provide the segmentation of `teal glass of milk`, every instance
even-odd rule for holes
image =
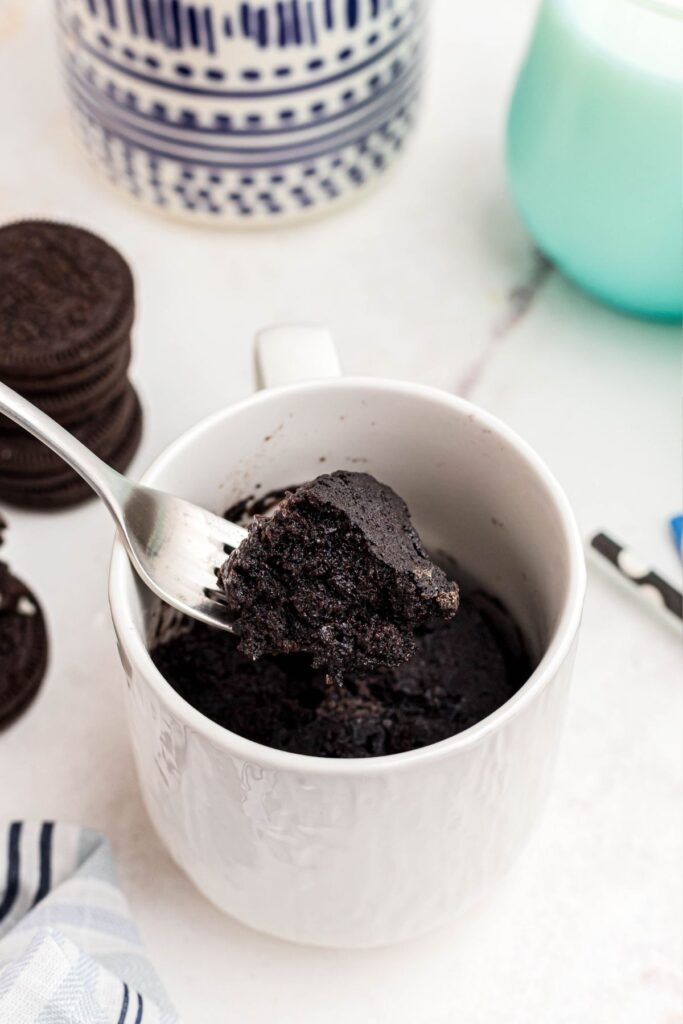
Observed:
[[[683,309],[683,241],[681,199],[683,39],[683,4],[674,0],[544,0],[512,101],[508,123],[507,158],[510,187],[520,215],[539,246],[569,278],[605,302],[637,315],[672,320],[680,319]]]

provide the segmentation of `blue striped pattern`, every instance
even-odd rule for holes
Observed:
[[[6,881],[3,897],[0,901],[0,927],[9,918],[19,893],[20,869],[21,865],[20,844],[22,823],[16,822],[11,824],[7,832]]]
[[[238,5],[236,19],[227,15],[217,24],[212,7],[208,4],[183,2],[179,0],[82,0],[85,13],[112,30],[120,27],[135,36],[153,42],[163,41],[166,46],[178,50],[199,48],[210,54],[216,53],[217,39],[221,36],[230,39],[237,37],[253,40],[259,47],[278,46],[283,48],[316,42],[325,32],[337,29],[353,30],[378,19],[393,8],[392,0],[277,0],[273,2],[243,2]]]
[[[128,1014],[128,1011],[130,995],[128,986],[124,981],[123,986],[123,994],[121,1008],[118,1018],[117,1024],[125,1024],[126,1018]]]
[[[115,56],[99,50],[65,22],[64,26],[66,34],[71,36],[83,52],[89,55],[96,61],[138,82],[194,96],[209,97],[223,97],[227,99],[260,99],[294,94],[317,89],[353,76],[377,64],[408,40],[421,28],[423,1],[417,0],[413,5],[413,18],[403,29],[394,31],[384,46],[378,49],[369,46],[360,59],[355,59],[354,48],[346,47],[337,53],[339,67],[310,81],[289,82],[277,85],[263,84],[264,72],[258,68],[236,69],[232,75],[248,85],[237,89],[215,84],[196,84],[191,79],[196,77],[194,69],[188,65],[175,64],[174,71],[182,80],[165,79],[134,66],[128,66]],[[307,68],[316,71],[324,66],[324,61],[319,58],[308,61]],[[277,67],[272,76],[278,80],[285,69]],[[216,81],[213,69],[207,75],[208,82]],[[153,64],[148,65],[156,70],[160,62],[155,58]],[[227,72],[220,72],[220,81],[228,77]],[[288,75],[293,69],[287,68]]]
[[[167,146],[149,139],[133,139],[113,127],[102,131],[101,123],[84,107],[79,108],[86,131],[99,139],[105,151],[110,178],[134,195],[143,197],[163,208],[171,207],[183,212],[248,220],[260,216],[278,218],[285,214],[326,204],[361,186],[389,166],[413,123],[414,98],[375,129],[345,146],[333,143],[314,157],[301,154],[295,157],[273,154],[272,158],[249,162],[230,159],[222,154],[195,156],[191,162],[184,161]],[[169,191],[167,180],[174,173],[176,182]]]
[[[402,65],[397,74],[388,77],[378,88],[332,112],[327,113],[323,105],[313,103],[305,117],[294,118],[284,117],[292,111],[284,107],[276,112],[279,123],[268,125],[259,117],[247,113],[239,120],[228,116],[205,126],[194,120],[169,121],[166,105],[156,104],[148,114],[130,105],[127,92],[113,87],[104,97],[94,88],[92,80],[87,80],[73,63],[67,66],[68,80],[76,98],[104,123],[124,133],[165,141],[180,150],[186,149],[189,160],[198,151],[210,151],[227,154],[262,155],[285,150],[294,157],[302,147],[313,151],[334,140],[354,139],[386,118],[388,113],[416,94],[419,86],[419,74],[414,66]]]
[[[391,165],[413,123],[422,77],[422,40],[427,0],[234,0],[221,8],[163,0],[131,0],[113,13],[131,20],[105,38],[93,20],[84,28],[84,0],[58,0],[66,79],[80,134],[107,177],[130,194],[167,211],[234,221],[282,218],[331,204],[362,187]],[[239,47],[240,64],[231,55],[229,39],[251,39],[254,49]],[[101,0],[97,0],[98,19],[106,21]],[[290,45],[298,50],[283,57],[282,50]],[[150,47],[152,33],[161,45]]]
[[[93,832],[46,822],[37,824],[14,822],[0,829],[0,1021],[15,1024],[93,1024],[94,1019],[111,1024],[179,1024],[156,975],[144,956],[137,931],[115,880],[109,847],[103,837]],[[118,974],[112,972],[107,965],[116,964]]]
[[[41,827],[39,847],[40,853],[39,881],[35,896],[32,905],[33,907],[46,897],[51,887],[52,873],[52,848],[54,825],[52,822],[44,822]]]

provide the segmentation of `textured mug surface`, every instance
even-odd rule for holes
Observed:
[[[395,160],[414,121],[422,74],[424,21],[428,0],[139,0],[56,0],[65,78],[77,129],[94,165],[115,185],[146,204],[175,215],[229,225],[285,222],[332,208],[370,185]]]
[[[324,458],[326,469],[361,466],[395,488],[406,500],[427,546],[451,552],[515,613],[539,664],[528,682],[498,711],[463,733],[409,753],[365,759],[328,759],[292,754],[258,745],[214,724],[180,698],[160,674],[148,654],[149,642],[171,616],[136,579],[121,545],[115,546],[110,583],[111,608],[127,681],[126,710],[141,789],[148,812],[167,849],[203,893],[225,911],[255,928],[295,941],[328,946],[365,947],[407,939],[448,921],[487,891],[510,868],[539,818],[551,779],[575,649],[585,581],[581,542],[565,496],[539,458],[500,422],[465,401],[430,388],[392,381],[330,377],[298,385],[271,388],[206,420],[170,446],[143,480],[221,512],[236,499],[317,476]],[[279,338],[269,337],[260,350],[271,362],[261,376],[271,386],[288,367],[274,356]],[[318,374],[333,371],[329,345],[322,334]],[[290,327],[280,334],[298,365],[296,330]]]

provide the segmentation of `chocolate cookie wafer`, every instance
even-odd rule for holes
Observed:
[[[124,259],[106,242],[84,229],[47,221],[23,221],[0,228],[0,379],[67,428],[97,455],[121,470],[128,465],[139,443],[142,423],[140,405],[128,378],[134,310],[133,277]],[[55,509],[75,504],[91,495],[88,486],[52,452],[11,422],[0,416],[0,498],[23,507]]]
[[[80,503],[94,496],[92,489],[73,471],[67,467],[61,471],[40,476],[5,476],[0,473],[0,501],[24,509],[55,511],[67,508]],[[103,451],[97,452],[102,459],[119,472],[125,472],[137,451],[142,433],[143,421],[142,410],[136,393],[131,387],[130,392],[132,398],[127,418],[121,423],[118,435],[112,438]]]
[[[128,376],[128,369],[131,356],[131,348],[129,340],[122,349],[116,352],[113,358],[103,364],[102,369],[88,381],[80,385],[54,391],[29,392],[23,388],[17,389],[34,404],[67,428],[79,423],[101,410],[102,406],[110,403],[122,395],[129,385]],[[23,429],[4,416],[0,415],[0,437],[6,433],[24,435]],[[9,386],[13,386],[11,382],[5,381]]]
[[[5,562],[0,562],[0,728],[6,726],[24,710],[37,694],[45,674],[48,656],[48,640],[44,616],[38,601],[25,584],[11,574]],[[0,529],[4,525],[0,519]]]
[[[111,346],[100,354],[96,359],[88,359],[79,367],[72,370],[62,372],[50,371],[42,375],[38,370],[30,377],[16,378],[3,370],[0,378],[8,385],[31,399],[38,394],[51,394],[79,389],[88,386],[101,375],[104,370],[120,363],[125,352],[130,360],[131,348],[131,323],[127,323],[125,331],[112,339]]]
[[[136,393],[129,383],[123,393],[80,424],[72,428],[71,433],[98,456],[105,457],[125,434],[138,403]],[[64,467],[64,461],[44,444],[25,432],[19,434],[0,434],[0,477],[37,477],[59,473]]]
[[[119,339],[122,345],[129,334],[134,304],[134,286],[130,269],[118,252],[100,238],[81,228],[45,221],[22,221],[0,228],[0,379],[14,382],[49,381],[52,374],[73,373],[90,367]]]

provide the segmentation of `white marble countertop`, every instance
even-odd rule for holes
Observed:
[[[91,177],[71,136],[55,58],[48,6],[43,0],[0,0],[0,220],[33,214],[77,220],[111,238],[134,264],[140,290],[134,374],[146,406],[146,433],[134,473],[203,414],[246,395],[253,388],[251,336],[264,323],[291,319],[319,320],[332,326],[346,371],[406,378],[461,391],[508,421],[541,452],[567,489],[584,532],[604,525],[673,578],[681,573],[664,522],[680,503],[679,375],[680,331],[624,318],[586,299],[552,271],[536,280],[523,315],[516,311],[515,290],[534,280],[534,254],[506,195],[501,153],[506,102],[533,14],[533,1],[437,2],[429,90],[419,137],[381,191],[338,216],[296,230],[232,235],[189,229],[137,211]],[[152,956],[187,1024],[416,1024],[589,1024],[673,1024],[681,1020],[680,729],[682,719],[680,646],[675,634],[602,576],[591,572],[579,659],[553,796],[541,829],[501,893],[449,929],[401,947],[357,954],[299,948],[255,934],[222,915],[199,896],[161,849],[140,803],[123,716],[119,667],[105,597],[112,529],[104,512],[94,504],[55,517],[12,513],[6,556],[42,596],[50,616],[52,659],[47,685],[28,714],[0,737],[0,818],[37,816],[90,824],[110,834],[124,885]]]

